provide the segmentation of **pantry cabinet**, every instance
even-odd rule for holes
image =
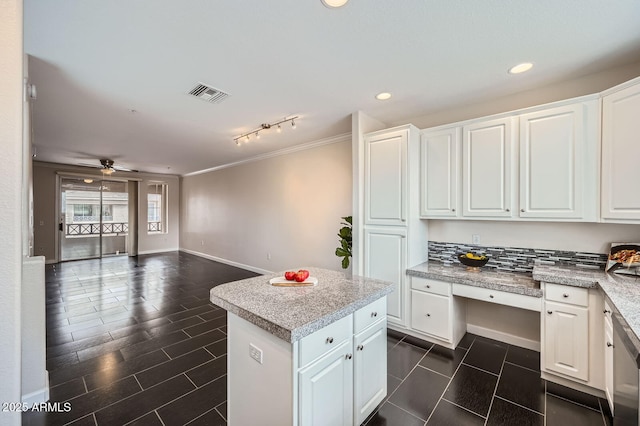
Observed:
[[[365,225],[397,225],[401,226],[406,223],[407,207],[407,159],[408,129],[399,129],[365,137],[365,179],[364,183],[365,195]]]
[[[365,276],[395,283],[394,291],[387,296],[387,314],[390,323],[404,325],[406,313],[405,298],[405,277],[407,245],[407,231],[401,228],[385,227],[365,227],[364,232],[365,246],[364,244],[365,257],[364,261],[365,267]]]
[[[514,117],[508,117],[477,122],[463,126],[462,158],[463,194],[463,217],[507,218],[512,216],[514,197],[513,191],[515,187],[513,179],[515,162],[514,151],[514,144],[516,140]]]
[[[601,216],[604,221],[613,221],[635,223],[640,222],[640,192],[637,188],[638,174],[638,160],[640,156],[640,144],[637,137],[640,132],[640,79],[636,79],[631,82],[606,92],[602,100],[602,183]]]

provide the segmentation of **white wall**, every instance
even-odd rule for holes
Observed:
[[[337,246],[341,217],[352,214],[351,138],[347,136],[315,147],[200,174],[183,177],[181,181],[180,248],[186,251],[199,253],[211,258],[224,260],[259,271],[276,271],[307,266],[314,266],[340,270],[340,259],[333,254]]]
[[[0,162],[3,166],[0,182],[0,234],[2,238],[2,248],[0,252],[0,309],[2,313],[0,324],[0,383],[0,402],[19,402],[21,397],[21,285],[21,236],[22,222],[21,218],[22,200],[22,116],[23,110],[22,81],[23,77],[22,0],[1,0],[0,5],[0,72],[0,138],[1,143]],[[20,414],[16,412],[0,412],[0,423],[4,425],[20,425]]]
[[[140,183],[138,210],[138,225],[140,230],[138,237],[138,254],[178,250],[179,246],[179,214],[180,188],[179,177],[171,175],[158,175],[154,174],[117,172],[112,177],[122,179],[138,179]],[[40,162],[35,161],[33,165],[34,223],[34,254],[46,257],[48,264],[56,260],[56,248],[55,241],[57,230],[56,200],[57,194],[56,180],[58,172],[79,174],[83,173],[88,176],[101,177],[100,171],[66,165]],[[157,182],[163,182],[168,184],[168,234],[147,234],[147,213],[146,208],[147,186],[150,181]]]

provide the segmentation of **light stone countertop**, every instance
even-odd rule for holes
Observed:
[[[389,282],[357,276],[348,277],[346,273],[317,268],[303,268],[310,271],[310,276],[318,279],[318,285],[311,287],[278,287],[268,283],[271,278],[282,277],[285,272],[269,275],[265,275],[224,284],[211,288],[210,299],[212,303],[242,318],[288,342],[294,342],[344,317],[392,292],[395,284]]]
[[[479,270],[468,270],[464,267],[454,265],[446,266],[436,262],[426,262],[407,269],[407,275],[478,287],[524,295],[541,298],[543,294],[540,288],[539,282],[534,281],[530,274],[525,274],[509,272],[502,272],[496,271],[492,268],[482,268]]]

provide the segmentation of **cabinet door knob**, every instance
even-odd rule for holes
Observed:
[[[431,316],[428,312],[426,315],[426,317],[430,317]]]
[[[568,298],[569,296],[569,294],[565,294],[567,293],[563,294],[564,299],[565,298]]]
[[[326,343],[331,344],[333,343],[334,339],[332,337],[328,337],[326,340]]]
[[[606,314],[610,314],[611,312],[610,310],[604,309],[603,313]]]
[[[489,297],[493,299],[494,297],[494,295],[490,294]]]
[[[432,287],[430,285],[426,285],[426,288],[429,289]]]
[[[525,209],[521,209],[520,212],[524,213],[525,211]]]
[[[547,311],[548,314],[552,314],[553,312],[550,310]]]
[[[605,343],[607,344],[607,347],[613,347],[613,344],[609,342]]]
[[[378,313],[377,315],[377,312],[372,312],[371,315],[371,317],[377,317]]]
[[[508,208],[507,207],[506,212],[510,212],[510,209]]]
[[[349,360],[352,359],[352,354],[347,354],[346,353],[345,358]]]
[[[452,212],[455,212],[456,211],[454,207],[452,210]]]
[[[362,351],[364,348],[364,346],[362,345],[358,345],[357,347],[357,351],[358,350]]]

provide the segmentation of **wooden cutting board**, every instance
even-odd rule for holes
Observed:
[[[274,286],[287,287],[304,287],[315,286],[318,282],[317,278],[313,277],[308,277],[305,281],[299,282],[286,280],[283,276],[270,279],[269,283]]]

